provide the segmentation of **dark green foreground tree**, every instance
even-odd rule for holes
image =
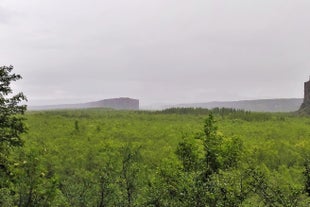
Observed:
[[[23,115],[26,110],[26,105],[21,104],[22,101],[26,101],[26,98],[23,93],[13,94],[13,91],[11,87],[11,83],[21,79],[22,78],[19,74],[12,73],[13,66],[2,66],[0,69],[0,206],[5,205],[2,197],[6,194],[10,194],[9,186],[10,184],[10,177],[11,175],[8,158],[8,155],[12,147],[17,146],[21,146],[23,142],[22,141],[20,135],[26,131]]]
[[[14,95],[11,87],[11,83],[18,80],[22,78],[21,76],[12,72],[14,66],[2,66],[0,69],[0,142],[1,146],[21,146],[22,142],[20,136],[25,130],[24,119],[22,115],[26,112],[26,105],[19,104],[23,101],[26,101],[26,97],[21,92]]]

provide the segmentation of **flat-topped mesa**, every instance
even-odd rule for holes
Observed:
[[[139,110],[139,100],[126,97],[119,97],[121,98],[117,98],[105,99],[100,101],[87,103],[85,106],[85,107],[94,108],[110,108],[120,110]]]
[[[121,98],[104,99],[103,102],[102,101],[104,107],[116,109],[123,110],[139,110],[139,100],[137,99],[133,99],[125,97],[119,97]]]
[[[309,81],[305,82],[304,85],[304,100],[299,110],[299,112],[306,113],[310,114],[310,78],[309,76]]]

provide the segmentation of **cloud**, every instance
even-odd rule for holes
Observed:
[[[310,29],[306,26],[310,19],[310,1],[256,0],[246,2],[242,0],[205,1],[165,0],[150,1],[146,0],[107,0],[101,1],[61,0],[31,0],[27,1],[7,0],[0,8],[0,20],[5,19],[6,24],[0,34],[0,53],[3,64],[13,64],[18,72],[25,76],[22,86],[27,91],[30,102],[34,96],[35,100],[53,97],[59,101],[79,100],[83,97],[92,99],[119,96],[128,96],[141,97],[146,102],[157,102],[164,101],[179,102],[211,100],[236,100],[248,97],[258,98],[271,97],[302,97],[303,82],[308,76],[310,45],[309,41]]]
[[[9,11],[0,6],[0,24],[8,24],[10,19],[11,15]]]

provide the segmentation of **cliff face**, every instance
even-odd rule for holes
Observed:
[[[304,83],[304,100],[299,110],[299,113],[304,114],[310,114],[310,79],[309,81]]]
[[[84,105],[87,107],[93,108],[93,107],[97,108],[101,107],[105,108],[109,108],[121,110],[139,110],[139,100],[137,99],[133,99],[125,97],[123,97],[119,98],[105,99],[100,101],[88,103]]]
[[[120,98],[104,99],[104,100],[93,102],[84,103],[76,104],[71,104],[53,105],[39,106],[35,107],[35,106],[30,107],[30,110],[40,110],[61,109],[74,109],[95,108],[108,108],[120,110],[139,110],[139,101],[138,99],[134,99],[122,97]]]
[[[304,102],[306,105],[310,105],[310,79],[309,81],[304,83]]]
[[[107,108],[119,109],[126,110],[139,110],[139,100],[135,99],[127,98],[115,98],[113,99],[107,99],[103,100],[103,106]]]

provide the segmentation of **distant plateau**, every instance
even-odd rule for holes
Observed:
[[[303,102],[303,99],[299,98],[268,99],[249,100],[231,101],[226,101],[222,102],[218,101],[197,103],[178,104],[166,105],[162,104],[158,104],[150,106],[139,106],[139,99],[125,98],[121,98],[105,99],[99,101],[75,104],[46,105],[42,106],[28,106],[29,110],[44,110],[67,109],[74,109],[97,108],[109,108],[119,110],[160,110],[175,107],[183,108],[187,107],[200,108],[206,108],[210,109],[215,108],[231,108],[249,111],[262,112],[290,112],[297,111],[300,107]]]

